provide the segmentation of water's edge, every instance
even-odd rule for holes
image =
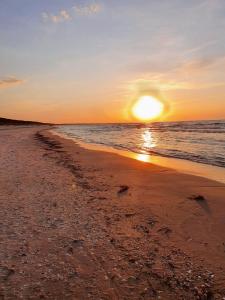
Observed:
[[[87,143],[80,140],[57,131],[57,129],[53,129],[48,131],[65,139],[73,141],[81,147],[85,149],[106,152],[117,154],[124,157],[128,157],[145,163],[153,164],[168,168],[173,169],[179,172],[187,174],[206,178],[215,181],[225,184],[225,173],[224,168],[215,166],[207,165],[182,159],[145,154],[139,154],[131,151],[125,150],[120,150],[109,146],[96,144],[92,143]]]
[[[204,121],[192,122],[188,121],[182,122],[171,122],[144,124],[103,124],[61,125],[57,127],[57,131],[61,132],[76,139],[90,144],[97,144],[122,150],[138,153],[187,160],[194,162],[225,168],[225,121],[221,120],[219,121]]]

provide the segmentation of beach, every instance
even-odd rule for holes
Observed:
[[[0,240],[0,299],[223,299],[225,295],[225,202],[225,184],[204,178],[180,173],[174,170],[120,156],[113,153],[84,149],[73,141],[60,137],[53,133],[50,126],[1,126],[0,131],[0,219],[1,225]]]

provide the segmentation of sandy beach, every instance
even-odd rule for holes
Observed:
[[[0,129],[0,293],[0,299],[225,299],[225,185],[215,181],[180,173],[174,170],[138,161],[115,154],[85,149],[71,141],[50,133],[47,126],[20,127],[3,125]]]

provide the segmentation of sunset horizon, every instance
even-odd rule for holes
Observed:
[[[168,104],[169,110],[158,118],[161,121],[173,121],[223,119],[225,110],[225,76],[223,70],[225,66],[225,54],[223,28],[224,22],[225,6],[223,2],[206,0],[198,1],[167,1],[163,3],[152,1],[127,1],[121,3],[98,1],[65,1],[63,6],[58,0],[53,3],[49,0],[41,4],[29,3],[24,0],[18,2],[11,0],[0,2],[1,29],[1,40],[0,109],[1,115],[9,118],[38,120],[42,122],[63,123],[86,123],[133,122],[134,118],[128,108],[142,94],[157,96]],[[199,23],[199,13],[202,17]]]
[[[0,119],[11,120],[21,121],[30,122],[39,122],[44,124],[61,125],[83,125],[100,124],[98,125],[105,124],[142,124],[161,123],[168,123],[187,122],[195,122],[214,121],[224,121],[225,119],[225,118],[211,119],[192,119],[184,120],[186,119],[178,120],[172,120],[168,121],[162,120],[154,120],[145,122],[140,120],[127,121],[115,122],[49,122],[41,120],[33,119],[23,119],[9,118],[4,116],[0,116]]]
[[[11,300],[21,299],[68,300],[225,300],[225,54],[225,0],[0,0],[0,242],[0,299]]]

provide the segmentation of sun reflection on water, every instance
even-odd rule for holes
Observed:
[[[139,153],[135,154],[135,158],[140,161],[145,162],[152,162],[151,153],[147,153],[153,148],[156,147],[156,141],[154,137],[153,138],[153,134],[150,129],[151,128],[145,128],[140,135],[140,147],[144,153]]]
[[[143,143],[142,144],[142,148],[147,149],[147,150],[151,148],[154,148],[156,145],[155,141],[154,141],[152,133],[149,128],[148,129],[144,129],[144,133],[143,131],[142,136]]]

